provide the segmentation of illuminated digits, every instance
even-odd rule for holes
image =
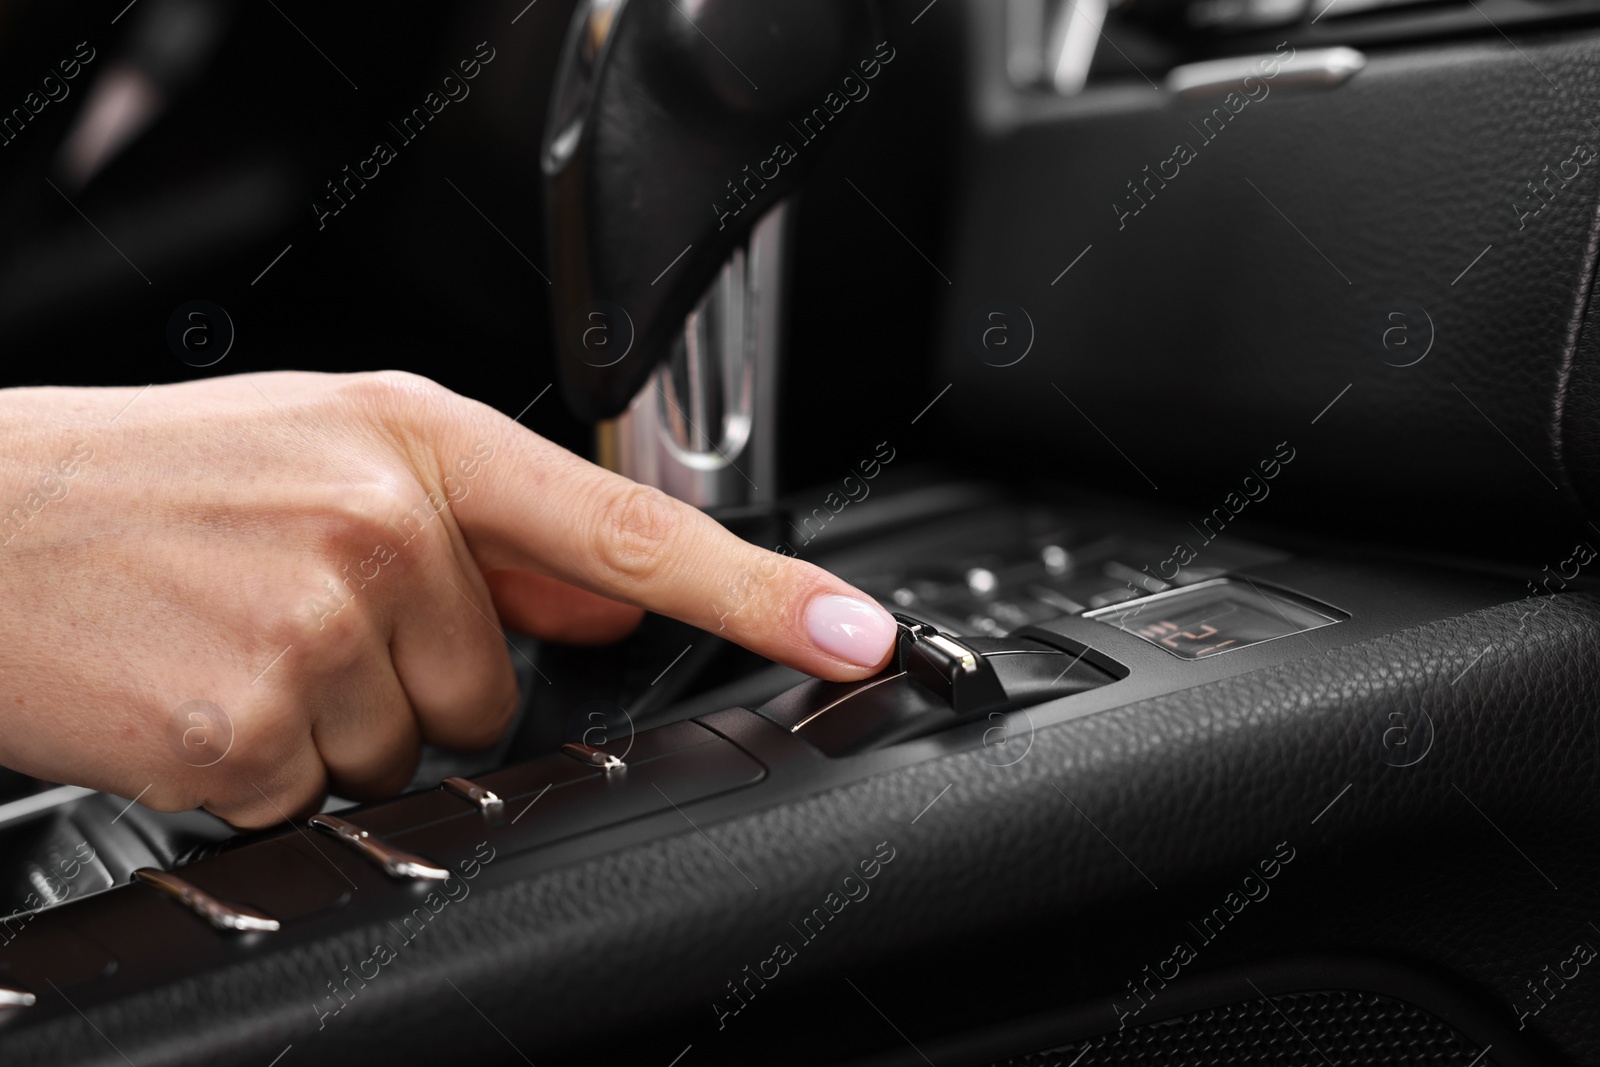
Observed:
[[[1177,649],[1178,645],[1173,642],[1180,638],[1184,638],[1197,642],[1217,634],[1218,630],[1209,624],[1203,624],[1204,633],[1195,633],[1181,631],[1160,639],[1160,643],[1170,648]]]

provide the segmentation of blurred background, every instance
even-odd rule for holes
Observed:
[[[398,367],[425,375],[516,416],[553,381],[539,149],[551,79],[574,0],[473,4],[326,5],[296,1],[158,0],[72,5],[0,1],[0,108],[7,108],[0,153],[0,356],[4,384],[139,385],[269,369],[347,371]],[[785,486],[834,478],[882,437],[839,433],[902,374],[882,352],[927,349],[934,326],[932,299],[944,284],[904,243],[848,241],[879,216],[846,182],[822,180],[800,206],[789,364],[781,395],[802,423],[825,412],[829,433],[799,433],[804,446],[782,450]],[[919,48],[874,87],[877,103],[840,129],[824,168],[844,159],[895,205],[895,221],[933,255],[961,79],[917,58],[938,52]],[[522,423],[570,447],[591,454],[590,433],[568,415],[555,388],[524,414]],[[194,323],[226,340],[214,308],[224,311],[234,336],[225,356],[211,365],[168,338],[169,322]],[[431,94],[448,101],[409,142],[395,128]],[[342,185],[382,141],[396,152],[371,180]],[[852,369],[848,382],[813,372],[815,352]],[[321,219],[313,204],[337,207],[328,183],[338,183],[347,206]],[[463,83],[459,62],[493,56]],[[195,300],[206,318],[188,319]]]

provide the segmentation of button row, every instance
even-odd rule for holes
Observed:
[[[450,844],[428,836],[454,825],[461,808],[442,799],[447,796],[470,805],[509,831],[517,821],[502,818],[508,801],[519,801],[538,782],[535,799],[552,785],[572,785],[588,779],[599,783],[628,768],[631,759],[646,777],[623,794],[644,791],[632,800],[655,805],[656,793],[646,787],[657,760],[695,750],[726,749],[734,764],[720,768],[682,766],[709,794],[759,779],[763,773],[759,765],[705,727],[687,722],[657,728],[604,748],[582,743],[568,743],[544,762],[494,771],[484,782],[454,775],[443,779],[439,790],[413,794],[362,812],[361,823],[333,814],[314,814],[307,823],[376,864],[392,879],[442,881],[452,876],[449,868],[424,857]],[[211,892],[174,873],[148,867],[134,872],[134,879],[163,892],[218,929],[231,932],[274,932],[282,928],[279,919],[227,897],[252,892],[260,882],[238,865],[249,857],[231,854],[218,891]],[[574,810],[563,810],[559,821],[586,828],[592,818],[600,825],[633,815],[637,802],[618,806],[626,796],[609,791],[605,796],[589,796]],[[289,920],[326,906],[336,894],[327,887],[287,903]],[[0,986],[0,1009],[32,1002],[33,994]],[[415,840],[419,831],[428,831],[416,852],[390,842],[397,835]],[[514,829],[514,838],[528,838],[533,819]],[[217,887],[219,874],[209,871],[195,876]],[[545,800],[541,812],[553,814],[554,800]],[[280,869],[283,857],[274,857],[269,866]]]

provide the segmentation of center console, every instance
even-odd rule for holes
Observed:
[[[77,1010],[381,924],[408,936],[468,888],[510,883],[568,864],[706,828],[728,818],[817,795],[897,768],[974,750],[997,769],[1025,760],[1039,733],[1061,723],[1249,672],[1270,671],[1347,646],[1519,597],[1515,583],[1490,575],[1332,558],[1184,532],[1169,518],[995,494],[992,489],[949,487],[885,497],[838,519],[810,548],[831,568],[873,593],[895,612],[901,630],[893,662],[877,676],[854,684],[811,680],[674,722],[668,714],[636,729],[572,734],[557,751],[479,773],[446,775],[436,784],[386,802],[340,808],[272,832],[225,839],[182,853],[149,849],[145,821],[179,818],[128,808],[92,842],[74,840],[60,805],[110,799],[47,793],[0,809],[0,834],[30,859],[5,904],[0,943],[0,1037],[76,1016]]]

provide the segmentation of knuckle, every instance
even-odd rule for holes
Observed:
[[[483,748],[491,747],[502,738],[514,719],[521,702],[521,697],[513,676],[495,688],[481,703],[481,710],[476,719],[481,727],[481,735],[474,740]]]
[[[420,763],[421,755],[420,743],[412,742],[406,750],[385,764],[380,776],[374,781],[373,792],[379,797],[387,797],[395,795],[404,790],[412,780]]]
[[[408,499],[397,479],[381,479],[340,487],[337,497],[320,505],[314,519],[313,543],[323,558],[346,564],[354,554],[370,554],[376,545],[393,537],[392,529],[397,522],[402,523],[419,502],[428,519],[433,515],[420,490],[414,494],[416,500]]]
[[[281,595],[252,600],[253,623],[275,652],[287,646],[318,648],[326,655],[330,647],[358,647],[376,625],[381,605],[393,602],[410,585],[404,578],[443,538],[438,515],[419,488],[409,499],[398,482],[381,480],[343,488],[337,499],[318,504],[293,535],[309,546],[307,571],[284,585]]]
[[[634,582],[648,581],[657,575],[669,556],[672,542],[682,522],[674,502],[664,493],[652,487],[633,484],[618,492],[602,509],[594,551],[600,562],[622,578]]]
[[[294,614],[281,621],[277,628],[276,647],[266,649],[262,654],[271,656],[286,650],[285,655],[293,658],[280,677],[290,679],[292,684],[306,684],[348,671],[378,650],[377,623],[370,605],[361,601],[360,595],[328,577],[322,589]]]
[[[448,716],[434,716],[423,721],[423,739],[444,748],[472,752],[491,748],[504,737],[521,704],[521,695],[508,668],[503,679],[497,675],[493,680],[493,688],[469,694],[464,694],[456,712]]]
[[[359,799],[379,799],[399,793],[410,783],[421,760],[421,738],[409,715],[394,716],[369,731],[366,745],[358,759],[327,763],[332,784],[339,795]]]
[[[396,370],[385,370],[351,375],[340,390],[344,395],[367,406],[384,411],[400,410],[437,403],[449,393],[447,389],[430,379],[408,371]]]
[[[266,778],[274,780],[283,767],[294,764],[293,758],[303,746],[311,744],[309,724],[297,701],[272,699],[270,695],[266,701],[245,707],[232,716],[233,731],[232,746],[227,758],[234,764],[231,770],[256,781]],[[248,788],[245,792],[254,797],[254,788]]]

